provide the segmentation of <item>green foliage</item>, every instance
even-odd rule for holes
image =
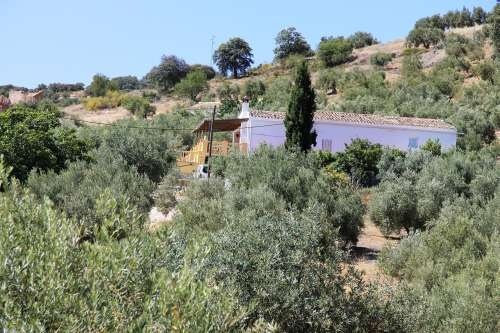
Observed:
[[[88,92],[91,96],[96,97],[101,97],[105,95],[109,91],[115,90],[117,89],[116,82],[113,82],[108,79],[105,75],[101,74],[97,74],[95,75],[94,75],[91,83],[87,89]]]
[[[498,217],[499,202],[498,188],[495,196],[484,199],[482,207],[475,206],[466,200],[450,203],[444,207],[438,219],[432,223],[432,228],[427,231],[413,234],[403,240],[399,246],[393,249],[387,248],[382,251],[380,258],[381,265],[388,273],[403,278],[400,287],[406,299],[418,299],[419,307],[402,305],[412,312],[413,331],[461,331],[480,332],[495,331],[498,324],[497,307],[495,298],[499,291],[497,282],[499,262],[497,247],[499,222]]]
[[[265,94],[266,88],[265,84],[260,80],[256,80],[252,79],[245,82],[242,88],[242,95],[248,97],[252,105],[256,105],[257,104],[259,99]]]
[[[152,203],[151,193],[154,187],[152,182],[145,177],[138,174],[135,168],[128,166],[125,160],[119,156],[113,154],[108,150],[102,150],[92,156],[94,163],[80,161],[71,163],[67,169],[57,174],[51,170],[45,173],[32,173],[27,180],[27,186],[41,199],[45,196],[52,200],[57,208],[76,219],[81,235],[94,237],[94,227],[103,223],[102,217],[98,213],[96,209],[99,197],[105,192],[110,193],[120,205],[129,205],[143,214],[148,211]]]
[[[234,290],[239,303],[249,306],[248,320],[250,324],[261,319],[275,323],[285,331],[321,331],[334,329],[347,332],[359,327],[383,326],[390,316],[383,318],[372,290],[366,289],[357,275],[352,270],[344,271],[339,266],[343,256],[335,240],[338,229],[342,240],[352,239],[360,231],[353,228],[361,225],[363,209],[359,196],[354,194],[351,189],[330,181],[330,177],[319,168],[315,154],[291,153],[283,149],[275,150],[266,147],[262,147],[249,157],[237,155],[226,158],[225,163],[217,163],[222,169],[214,170],[214,174],[223,174],[226,180],[213,179],[209,182],[196,182],[189,187],[182,202],[178,206],[179,212],[174,223],[197,239],[196,243],[201,245],[190,259],[194,266],[200,265],[201,275],[226,289]]]
[[[434,140],[430,139],[420,146],[420,149],[426,151],[430,152],[433,156],[440,156],[441,154],[441,150],[442,148],[440,142],[439,144],[439,139]]]
[[[58,171],[64,169],[66,161],[72,161],[85,158],[89,147],[88,143],[78,138],[72,129],[61,127],[59,120],[60,114],[53,105],[42,103],[35,106],[23,105],[18,104],[0,113],[0,155],[4,155],[6,164],[14,168],[13,175],[19,179],[24,181],[32,169],[47,170],[52,169]]]
[[[492,143],[495,139],[495,128],[493,123],[489,120],[485,114],[464,108],[460,110],[451,117],[451,121],[456,128],[458,133],[461,133],[457,138],[457,147],[467,150],[478,150],[486,144]]]
[[[362,223],[363,208],[359,197],[341,183],[334,182],[329,175],[321,170],[320,159],[312,152],[307,154],[295,152],[291,153],[283,149],[273,150],[267,147],[263,147],[253,153],[251,158],[237,157],[230,158],[224,163],[219,164],[223,169],[214,169],[214,174],[223,175],[231,183],[233,188],[243,191],[256,187],[267,186],[269,191],[276,194],[278,198],[283,199],[287,206],[294,207],[301,212],[309,206],[314,205],[317,210],[325,209],[325,227],[339,230],[339,236],[346,242],[354,242],[359,234]],[[222,197],[218,193],[215,197]],[[214,217],[219,221],[219,216]],[[202,211],[199,207],[196,211]]]
[[[239,110],[240,105],[239,101],[240,89],[239,85],[231,84],[225,80],[222,85],[217,88],[217,94],[221,102],[221,104],[218,110],[219,115],[224,117],[228,115],[233,116],[237,115]]]
[[[192,71],[188,73],[186,77],[176,84],[174,88],[175,92],[180,96],[189,98],[193,101],[196,101],[197,96],[202,92],[208,89],[207,76],[204,71],[200,70],[195,70],[197,71]]]
[[[332,69],[325,69],[320,72],[316,83],[317,87],[318,88],[327,92],[327,93],[336,94],[337,92],[337,86],[340,75],[336,70]]]
[[[238,37],[234,37],[227,42],[221,44],[218,49],[214,52],[213,59],[220,71],[223,75],[227,75],[227,72],[231,72],[233,78],[236,78],[242,75],[244,75],[253,62],[252,56],[253,58],[252,50],[246,41]]]
[[[430,17],[425,17],[417,21],[414,26],[416,28],[436,28],[442,30],[444,30],[446,26],[446,23],[440,15],[434,15]]]
[[[379,66],[383,67],[384,66],[391,62],[394,56],[395,55],[387,53],[381,52],[376,52],[378,53],[374,53],[370,58],[370,61],[372,65]]]
[[[122,90],[129,91],[138,89],[142,86],[141,85],[137,77],[136,76],[132,76],[128,75],[130,76],[124,76],[116,77],[111,79],[111,84],[115,86],[118,90]]]
[[[312,146],[316,144],[317,133],[313,131],[314,119],[314,114],[316,110],[315,93],[311,85],[310,77],[307,65],[304,61],[296,70],[294,81],[287,113],[285,117],[284,124],[286,131],[286,139],[285,146],[290,149],[299,149],[302,151],[306,151],[310,150]]]
[[[323,63],[326,67],[331,67],[339,65],[347,62],[351,60],[353,47],[352,42],[341,37],[335,38],[323,38],[318,47],[318,57]]]
[[[275,59],[280,60],[284,59],[294,54],[302,55],[306,56],[310,55],[312,51],[309,45],[302,35],[293,27],[291,27],[281,30],[275,38],[276,48],[274,49]]]
[[[466,59],[461,59],[467,57],[468,60],[475,61],[479,60],[484,58],[483,43],[478,42],[470,39],[458,34],[454,33],[450,33],[446,35],[445,44],[445,48],[446,52],[451,58],[457,62],[462,62],[466,61]],[[462,64],[462,69],[466,70],[469,68],[465,68]]]
[[[392,232],[398,232],[403,228],[408,232],[413,229],[418,229],[422,227],[422,222],[418,217],[417,211],[416,196],[414,186],[410,180],[400,178],[398,182],[382,182],[374,194],[374,197],[370,203],[370,216],[373,222],[380,227],[384,234],[389,234]]]
[[[156,111],[155,107],[151,105],[149,101],[143,97],[128,95],[130,96],[125,96],[121,102],[121,106],[122,106],[131,112],[139,118],[145,118],[154,115],[155,111]]]
[[[441,29],[437,28],[429,28],[416,28],[411,31],[410,32],[406,39],[407,44],[414,47],[418,47],[422,44],[427,50],[431,45],[436,45],[440,42],[444,40],[444,33]]]
[[[498,59],[500,52],[500,6],[498,3],[494,8],[492,15],[493,19],[492,20],[492,29],[491,34],[493,42],[495,53],[495,55]]]
[[[484,24],[486,21],[487,14],[485,10],[481,7],[474,7],[472,13],[472,19],[476,25],[477,24],[480,25],[480,24]]]
[[[162,179],[153,195],[155,201],[155,205],[162,213],[167,214],[175,207],[178,202],[176,197],[176,193],[180,191],[180,185],[179,181],[180,175],[179,173],[174,171],[169,173]]]
[[[159,65],[152,68],[149,73],[145,77],[146,81],[151,85],[157,88],[159,91],[164,93],[170,91],[180,80],[186,76],[190,69],[188,64],[184,60],[173,55],[167,56],[164,55],[161,59],[161,61]]]
[[[184,143],[180,141],[184,138],[179,138],[174,133],[167,131],[160,132],[147,129],[156,127],[165,128],[172,127],[171,119],[177,116],[182,118],[181,114],[156,117],[154,121],[144,120],[124,120],[117,122],[115,126],[99,129],[97,134],[100,146],[104,149],[109,149],[111,154],[114,156],[118,155],[126,161],[129,166],[136,168],[140,174],[145,174],[151,181],[158,182],[171,169],[177,154],[173,151],[178,149],[179,145]],[[200,118],[197,116],[184,119],[184,123],[191,125]]]
[[[67,84],[63,83],[52,83],[47,86],[43,85],[39,85],[38,90],[42,90],[46,89],[50,92],[58,93],[65,92],[69,92],[80,91],[84,90],[84,84],[82,83]]]
[[[204,72],[208,80],[209,80],[213,79],[216,75],[216,71],[211,66],[199,64],[195,64],[190,66],[190,72],[199,71],[200,71]]]
[[[359,31],[348,37],[348,40],[352,43],[353,47],[353,48],[358,49],[363,47],[372,45],[380,43],[373,36],[371,33]]]
[[[292,88],[292,83],[289,77],[278,77],[273,79],[267,84],[265,94],[259,99],[255,105],[256,108],[261,109],[281,111],[287,110],[290,99]]]
[[[491,199],[500,181],[493,154],[486,152],[476,156],[456,152],[452,154],[434,158],[427,150],[408,154],[405,158],[396,158],[389,160],[386,156],[381,161],[380,168],[384,170],[381,183],[374,193],[370,208],[370,214],[374,222],[382,227],[386,233],[397,231],[404,227],[407,231],[424,228],[433,219],[438,217],[443,206],[448,202],[453,202],[461,198],[467,198],[474,202],[480,203]]]
[[[422,70],[423,66],[419,56],[414,54],[410,55],[408,55],[403,58],[402,67],[402,71],[401,69],[402,74],[405,78],[410,79],[418,77],[422,74]]]
[[[0,219],[2,223],[0,230],[0,282],[2,289],[0,296],[0,325],[3,329],[19,331],[91,331],[164,330],[211,331],[215,332],[235,330],[243,319],[244,309],[238,306],[231,296],[194,278],[192,271],[184,270],[177,275],[168,271],[165,260],[173,247],[174,238],[167,232],[152,235],[143,230],[138,216],[129,205],[122,206],[106,192],[97,198],[96,211],[103,223],[94,229],[95,238],[90,242],[79,236],[78,228],[73,221],[54,210],[48,201],[39,202],[30,194],[21,190],[15,183],[8,186],[9,190],[0,197]]]
[[[114,108],[118,107],[122,104],[125,95],[117,91],[108,91],[104,96],[94,97],[88,97],[82,100],[83,106],[88,110],[94,111],[109,108]]]
[[[495,76],[497,69],[493,61],[487,60],[480,62],[475,68],[475,71],[480,78],[485,81],[490,81],[488,82],[494,83]]]
[[[369,141],[360,139],[354,139],[350,144],[346,145],[344,151],[336,153],[334,155],[333,167],[338,170],[348,174],[353,182],[365,186],[373,185],[376,181],[376,177],[378,173],[377,165],[382,155],[382,147],[378,144],[371,144]]]

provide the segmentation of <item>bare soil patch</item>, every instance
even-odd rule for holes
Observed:
[[[63,113],[64,113],[66,117],[83,121],[100,123],[104,123],[108,124],[123,119],[131,118],[133,115],[129,111],[122,107],[116,108],[99,110],[95,111],[89,111],[84,108],[80,103],[76,105],[71,105],[63,109]]]

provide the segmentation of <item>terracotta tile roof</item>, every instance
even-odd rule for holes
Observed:
[[[419,127],[445,129],[455,129],[455,127],[440,119],[420,118],[392,116],[386,116],[371,114],[366,114],[350,113],[327,111],[319,111],[315,113],[314,120],[319,120],[337,122],[342,122],[356,124],[381,125],[404,126]],[[263,111],[251,110],[251,117],[271,119],[284,119],[286,113],[282,112]]]

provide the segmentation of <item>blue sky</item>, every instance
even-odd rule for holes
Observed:
[[[238,36],[247,40],[253,49],[255,64],[271,62],[273,57],[274,38],[280,29],[294,25],[315,49],[321,37],[327,35],[348,35],[358,30],[372,32],[380,41],[388,41],[405,36],[418,18],[464,7],[481,6],[489,11],[496,1],[454,1],[448,0],[402,1],[390,0],[368,1],[354,1],[312,0],[306,1],[256,0],[252,1],[222,0],[181,0],[0,0],[0,23],[2,34],[0,54],[0,85],[9,83],[34,88],[40,83],[63,82],[67,83],[80,82],[88,83],[92,75],[99,72],[111,77],[125,75],[134,75],[141,77],[153,66],[157,64],[163,54],[174,54],[185,59],[189,63],[210,63],[212,50],[211,38],[215,35],[215,47],[231,37]]]

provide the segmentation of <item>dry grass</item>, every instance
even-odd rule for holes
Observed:
[[[93,111],[89,111],[84,108],[80,103],[76,105],[71,105],[62,109],[65,116],[70,118],[88,122],[107,123],[111,123],[123,119],[131,118],[133,115],[129,111],[122,107]]]

